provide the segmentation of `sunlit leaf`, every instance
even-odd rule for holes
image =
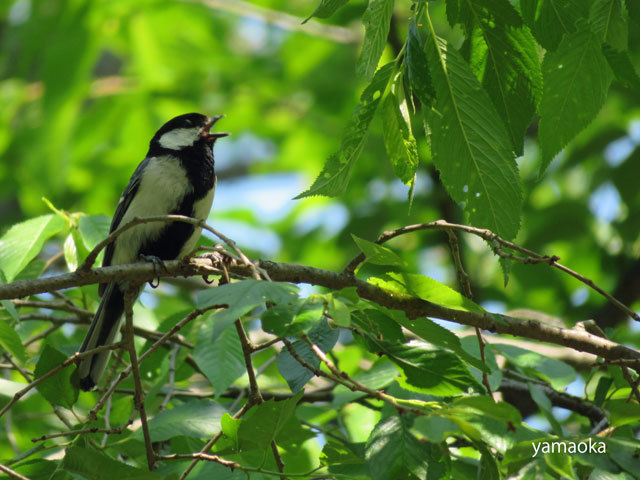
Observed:
[[[491,101],[459,53],[446,42],[430,38],[427,48],[427,54],[438,99],[429,118],[431,132],[433,160],[440,173],[440,177],[449,194],[456,202],[463,203],[465,212],[472,224],[479,227],[487,228],[505,238],[512,239],[519,229],[522,198],[519,176],[508,134]]]
[[[65,222],[60,216],[54,214],[50,214],[25,221],[10,228],[0,239],[0,268],[4,273],[7,282],[11,282],[21,270],[25,268],[30,261],[40,252],[46,240],[58,233],[63,229]]]

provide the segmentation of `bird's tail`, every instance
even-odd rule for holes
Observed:
[[[85,338],[79,351],[81,353],[105,345],[112,344],[119,328],[124,309],[124,293],[117,283],[110,283],[107,287]],[[99,381],[105,368],[111,352],[107,350],[81,359],[78,364],[79,384],[81,389],[87,391],[92,389]]]

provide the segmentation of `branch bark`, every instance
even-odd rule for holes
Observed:
[[[467,312],[446,307],[419,298],[388,291],[367,283],[348,274],[342,274],[308,266],[259,260],[254,263],[276,281],[310,284],[336,290],[355,285],[360,297],[389,308],[403,311],[410,318],[431,317],[447,320],[493,332],[512,335],[551,343],[600,356],[609,361],[624,359],[629,361],[628,366],[640,369],[640,352],[586,332],[544,324],[534,320],[516,318],[501,314]],[[153,265],[146,263],[105,267],[30,280],[24,280],[0,286],[0,299],[11,299],[78,286],[124,280],[147,282],[158,276],[164,277],[220,275],[223,269],[211,259],[203,258],[193,258],[189,262],[177,261],[166,262],[166,271],[154,272]],[[249,266],[235,262],[230,265],[229,270],[233,274],[250,278],[256,271]]]

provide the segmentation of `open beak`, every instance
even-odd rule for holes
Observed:
[[[212,143],[219,138],[225,137],[229,135],[229,133],[225,133],[219,132],[213,133],[209,132],[209,131],[217,121],[226,115],[215,115],[217,116],[210,117],[204,126],[200,135],[203,139],[204,138],[207,142]]]

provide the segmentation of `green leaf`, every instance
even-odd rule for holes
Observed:
[[[270,442],[275,439],[279,433],[287,423],[294,415],[297,404],[304,392],[300,391],[299,393],[288,399],[282,401],[268,400],[252,408],[241,422],[238,431],[238,438],[240,451],[247,450],[270,450]]]
[[[40,252],[46,240],[58,233],[64,228],[65,222],[63,218],[57,215],[49,214],[24,221],[11,227],[0,239],[0,268],[3,272],[7,282],[12,282],[16,276]]]
[[[241,281],[223,285],[205,290],[199,293],[197,299],[197,304],[201,308],[213,305],[220,305],[224,304],[229,305],[229,308],[249,306],[254,307],[269,302],[276,304],[288,303],[297,298],[298,287],[290,283],[278,282],[272,282],[250,279],[246,279]]]
[[[456,399],[452,402],[452,406],[464,406],[469,407],[487,416],[508,422],[515,426],[519,425],[522,421],[520,413],[515,407],[505,402],[495,402],[488,396],[472,395],[474,396],[467,396]]]
[[[590,8],[589,21],[591,25],[591,29],[601,41],[620,51],[626,50],[628,46],[628,26],[623,14],[623,10],[621,0],[595,0]]]
[[[197,399],[160,412],[149,421],[149,430],[152,441],[159,442],[181,435],[198,439],[209,438],[218,433],[221,429],[220,424],[221,419],[226,410],[223,406],[213,401],[204,399]]]
[[[392,344],[378,340],[376,343],[383,352],[398,366],[402,369],[406,377],[398,383],[405,388],[433,395],[446,396],[455,395],[465,392],[470,388],[480,391],[484,391],[483,387],[473,378],[464,362],[454,354],[447,351],[436,349],[425,343],[413,341],[407,344]]]
[[[86,247],[90,250],[107,237],[109,233],[111,219],[104,215],[93,215],[91,216],[80,216],[78,223],[78,229],[85,243]]]
[[[637,422],[640,417],[640,405],[636,403],[628,402],[624,399],[617,398],[607,400],[604,404],[605,408],[610,414],[610,421],[612,426],[618,426]]]
[[[329,298],[327,305],[328,314],[333,320],[336,325],[346,328],[350,326],[351,318],[349,309],[346,304],[342,302],[333,296]]]
[[[198,332],[198,339],[194,353],[194,359],[214,388],[215,398],[219,397],[232,383],[244,373],[245,369],[244,357],[236,329],[230,326],[215,335],[213,322],[209,322]]]
[[[227,438],[232,442],[236,451],[239,447],[238,438],[238,432],[241,420],[235,419],[228,413],[224,413],[221,419],[221,427],[222,431]]]
[[[532,398],[538,406],[540,410],[549,422],[555,434],[559,436],[563,435],[562,427],[553,415],[551,402],[542,388],[538,385],[531,382],[527,383]]]
[[[328,467],[330,473],[343,475],[350,479],[361,479],[365,480],[369,478],[364,457],[364,444],[360,443],[356,444],[339,441],[327,436],[327,442],[324,446],[320,458],[320,463]]]
[[[324,305],[318,300],[308,298],[306,299],[300,299],[299,302],[285,305],[276,305],[266,310],[261,316],[262,326],[264,330],[279,336],[293,336],[302,332],[307,332],[314,327],[318,325],[322,318],[324,311]]]
[[[433,160],[440,173],[440,177],[449,194],[456,202],[464,203],[464,211],[473,225],[491,230],[504,238],[513,239],[519,229],[522,198],[520,181],[510,139],[502,121],[488,96],[460,54],[445,42],[432,37],[428,43],[427,54],[437,95],[435,110],[429,116]]]
[[[561,453],[549,453],[544,456],[545,461],[552,471],[556,472],[561,478],[571,480],[578,480],[572,466],[572,455]]]
[[[279,354],[277,360],[278,370],[285,379],[292,392],[297,392],[303,388],[307,381],[313,377],[314,373],[302,365],[289,353],[288,349],[283,348]],[[337,341],[340,332],[331,328],[325,318],[318,326],[309,331],[308,337],[315,344],[325,353],[331,350]],[[301,340],[293,342],[292,347],[299,357],[314,368],[318,368],[320,364],[320,360],[307,343]]]
[[[365,27],[365,36],[361,53],[356,65],[356,72],[368,80],[372,77],[377,67],[380,58],[386,45],[390,26],[391,17],[393,12],[394,0],[369,0],[368,5],[362,20]]]
[[[78,389],[72,386],[71,375],[75,370],[75,366],[69,365],[43,381],[36,387],[46,400],[55,405],[59,405],[70,409],[76,401],[79,393]],[[68,358],[63,353],[47,344],[45,344],[42,350],[34,371],[34,378],[37,379],[64,362]]]
[[[27,359],[26,351],[18,334],[13,327],[14,321],[10,312],[5,306],[4,303],[0,306],[0,346],[10,355],[16,359],[22,365]]]
[[[559,45],[558,50],[547,55],[543,63],[544,90],[540,106],[540,114],[539,135],[542,155],[541,174],[546,169],[553,158],[572,139],[595,118],[604,103],[612,77],[598,39],[584,22],[579,30],[565,37]]]
[[[424,51],[425,35],[419,30],[426,27],[418,27],[413,17],[409,27],[406,48],[406,57],[405,62],[407,70],[407,75],[412,93],[414,93],[421,103],[424,109],[429,109],[435,99],[435,93],[428,67],[427,59]]]
[[[603,43],[602,47],[603,53],[617,80],[621,82],[629,88],[636,89],[636,90],[640,89],[640,77],[633,64],[631,58],[629,50],[618,51],[609,45]]]
[[[481,455],[479,468],[477,474],[477,478],[480,478],[484,480],[500,480],[501,477],[496,458],[488,448],[483,444],[479,442],[475,442],[474,445]]]
[[[64,458],[61,465],[64,470],[93,480],[111,480],[115,479],[124,480],[158,480],[166,478],[160,474],[133,467],[125,463],[119,462],[106,455],[91,448],[84,448],[77,446],[73,446],[66,449]]]
[[[389,81],[394,68],[394,63],[390,63],[378,69],[371,82],[361,95],[360,102],[353,111],[342,138],[340,150],[329,157],[321,172],[308,190],[295,197],[297,199],[317,195],[335,197],[345,192],[348,185],[353,168],[364,146],[371,122],[376,112],[381,98],[386,90]]]
[[[360,250],[364,253],[366,257],[365,261],[373,264],[380,265],[406,266],[406,262],[390,249],[389,248],[361,238],[353,234],[350,234]]]
[[[489,368],[479,359],[469,354],[463,347],[458,336],[449,330],[427,318],[411,319],[398,319],[398,323],[431,344],[447,349],[455,353],[462,359],[479,370],[488,373],[490,372]]]
[[[367,370],[358,373],[352,376],[353,379],[371,389],[378,390],[386,387],[398,376],[399,372],[392,362],[385,358],[381,358],[372,366]],[[353,391],[342,385],[337,385],[333,391],[333,400],[331,405],[336,408],[363,396],[367,394],[359,391]]]
[[[520,3],[523,20],[528,24],[539,43],[546,49],[550,51],[555,50],[563,37],[576,31],[576,20],[588,17],[589,3],[582,0],[521,0]]]
[[[593,401],[596,406],[601,407],[605,400],[610,387],[613,383],[613,379],[606,376],[601,376],[598,381]]]
[[[512,363],[522,369],[524,373],[535,378],[537,377],[550,382],[553,388],[559,389],[563,389],[576,378],[576,371],[569,365],[559,360],[545,356],[533,351],[525,349],[512,345],[493,343],[492,347],[496,349]]]
[[[383,131],[384,144],[395,174],[403,183],[408,184],[414,180],[416,169],[419,161],[416,141],[411,132],[406,103],[401,107],[395,94],[390,92],[384,101],[382,109]],[[400,108],[404,108],[405,117]]]
[[[428,465],[431,459],[431,453],[428,446],[418,441],[410,431],[412,419],[407,415],[389,417],[380,421],[374,428],[367,442],[365,456],[371,478],[375,480],[393,480],[404,477],[407,470],[418,478],[427,478]]]
[[[388,290],[396,291],[411,295],[450,308],[471,312],[486,313],[485,309],[475,303],[449,287],[435,280],[423,275],[413,274],[395,273],[391,272],[386,274],[381,278],[377,277],[370,277],[367,282]]]
[[[542,76],[535,41],[530,31],[523,23],[519,15],[507,0],[465,0],[467,14],[479,28],[481,35],[472,35],[473,60],[474,69],[508,131],[513,146],[518,155],[522,155],[525,132],[531,121],[542,94]]]
[[[337,10],[346,4],[350,0],[322,0],[318,6],[311,15],[302,22],[303,24],[309,21],[313,17],[323,18],[327,18],[331,16]]]

